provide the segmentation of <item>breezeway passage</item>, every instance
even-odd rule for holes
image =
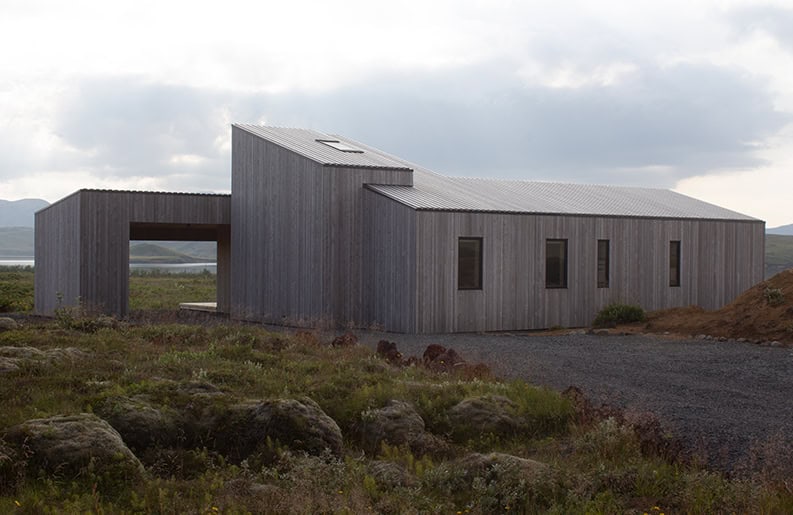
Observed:
[[[782,434],[793,445],[793,376],[789,373],[793,360],[793,349],[765,347],[744,343],[677,340],[648,336],[593,336],[578,334],[552,336],[480,334],[410,336],[395,334],[370,333],[362,337],[362,341],[374,347],[377,341],[384,338],[396,342],[403,355],[421,355],[428,344],[434,343],[453,348],[469,362],[483,361],[500,377],[521,379],[561,391],[571,385],[579,387],[595,403],[607,403],[634,411],[651,411],[658,415],[664,427],[683,439],[691,450],[703,453],[711,465],[728,471],[739,464],[753,444]]]

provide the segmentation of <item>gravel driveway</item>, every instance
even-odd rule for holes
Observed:
[[[655,412],[669,431],[682,438],[691,449],[704,454],[710,464],[718,468],[729,469],[739,462],[754,442],[760,442],[782,434],[793,445],[793,349],[765,347],[744,343],[675,340],[646,336],[594,336],[579,334],[555,336],[518,335],[425,335],[367,334],[361,340],[373,346],[383,337],[396,342],[403,355],[421,355],[428,344],[435,343],[454,348],[469,362],[485,362],[500,377],[524,379],[533,384],[544,385],[560,391],[571,385],[581,388],[594,403],[604,402],[630,410]]]

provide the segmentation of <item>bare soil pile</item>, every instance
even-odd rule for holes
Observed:
[[[721,337],[784,342],[793,344],[793,269],[788,269],[748,289],[730,304],[718,310],[706,311],[696,306],[656,311],[649,314],[646,329],[655,332],[665,331],[687,335],[697,335],[702,334]]]

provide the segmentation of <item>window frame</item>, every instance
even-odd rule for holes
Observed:
[[[483,289],[483,264],[484,258],[483,241],[483,237],[463,236],[458,237],[457,254],[457,291],[474,291]],[[478,246],[478,269],[474,275],[476,278],[476,286],[461,286],[461,278],[463,267],[462,259],[461,246],[464,242],[476,242]]]
[[[569,250],[568,239],[554,238],[546,238],[545,255],[545,285],[546,289],[568,289],[568,258]],[[560,284],[549,284],[549,247],[552,243],[561,244],[563,251],[562,261],[560,269]]]
[[[681,285],[682,254],[681,249],[682,247],[681,240],[670,240],[669,243],[669,287],[680,287]]]
[[[610,239],[597,239],[596,266],[596,278],[597,288],[610,288]],[[605,277],[603,281],[601,279],[601,261],[605,261],[603,268]],[[605,244],[605,256],[601,255],[602,244]]]

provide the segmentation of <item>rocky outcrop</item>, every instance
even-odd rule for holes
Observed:
[[[0,332],[18,329],[18,323],[14,319],[7,317],[0,317]]]
[[[381,487],[388,489],[399,487],[411,487],[417,485],[417,478],[407,471],[405,467],[397,463],[377,460],[369,463],[368,472]]]
[[[42,473],[66,479],[71,479],[81,475],[92,474],[98,483],[112,483],[134,481],[142,478],[144,474],[143,467],[138,459],[125,444],[118,432],[111,427],[107,422],[92,414],[81,414],[29,420],[8,429],[3,436],[8,445],[17,451],[17,456],[25,456],[25,466],[29,474],[37,475]]]
[[[327,449],[335,455],[340,455],[342,450],[342,433],[336,422],[331,418],[310,398],[304,397],[300,399],[285,399],[250,401],[230,406],[227,413],[218,417],[213,431],[215,438],[214,447],[224,454],[235,460],[243,459],[268,442],[311,454],[318,455]]]
[[[65,363],[78,361],[89,357],[87,353],[79,349],[70,347],[66,348],[55,348],[43,350],[32,347],[23,346],[19,347],[11,346],[0,347],[0,373],[14,371],[27,364],[59,365]]]
[[[496,395],[487,395],[464,399],[450,409],[449,418],[452,425],[452,436],[459,441],[477,437],[481,435],[490,434],[501,437],[506,437],[516,434],[520,428],[520,421],[516,414],[517,407],[511,400],[505,397]]]
[[[177,422],[179,415],[173,409],[165,408],[155,408],[143,398],[111,397],[106,399],[96,407],[96,413],[109,423],[121,436],[126,444],[136,452],[155,446],[164,447],[170,447],[178,445],[184,438],[184,432]]]
[[[425,431],[425,422],[416,411],[413,406],[406,402],[392,399],[384,408],[369,410],[362,416],[361,432],[363,449],[372,456],[379,454],[383,443],[393,446],[407,445],[413,453],[420,455],[446,448],[444,443]]]
[[[354,346],[358,344],[358,339],[352,332],[348,332],[338,336],[330,343],[334,347],[343,347]]]
[[[493,452],[487,454],[473,453],[461,458],[455,462],[455,466],[464,472],[464,475],[471,480],[476,477],[481,477],[490,475],[495,476],[505,473],[517,473],[528,479],[533,479],[549,471],[548,465],[534,460],[519,457],[507,454]]]

